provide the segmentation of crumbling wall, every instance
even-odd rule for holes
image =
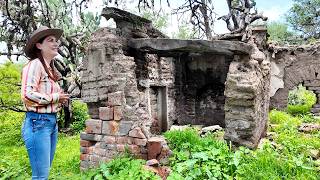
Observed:
[[[318,44],[306,46],[297,46],[281,47],[270,45],[269,49],[271,56],[272,67],[271,86],[272,90],[270,94],[271,98],[270,104],[271,102],[270,108],[283,109],[287,108],[288,96],[289,91],[296,87],[300,84],[304,85],[307,89],[312,91],[317,94],[317,103],[312,110],[315,113],[319,113],[320,109],[320,68],[320,63],[319,42]]]
[[[260,36],[267,31],[258,29],[254,29],[253,34],[258,33],[259,36],[252,36],[248,43],[253,45],[254,48],[251,54],[247,56],[235,56],[233,61],[231,63],[226,81],[225,94],[226,98],[225,105],[225,119],[226,125],[224,138],[230,140],[236,144],[243,145],[248,147],[255,148],[259,142],[260,139],[266,134],[267,127],[269,103],[270,79],[270,59],[267,52],[264,51],[264,45],[266,41],[266,36]]]
[[[148,34],[148,28],[137,28],[128,22],[127,26],[122,20],[116,29],[101,28],[92,35],[88,48],[87,58],[83,61],[82,78],[82,100],[88,104],[90,119],[86,121],[86,130],[80,135],[81,157],[81,169],[86,169],[90,167],[96,167],[99,163],[112,159],[115,155],[128,149],[132,154],[144,159],[160,159],[167,156],[169,149],[164,139],[151,136],[151,129],[160,129],[160,131],[167,128],[167,123],[157,124],[151,114],[152,108],[150,100],[151,87],[164,87],[165,91],[169,91],[173,80],[172,67],[170,59],[164,60],[154,55],[143,54],[132,51],[126,47],[126,42],[128,37],[132,36],[132,30],[136,34]],[[168,104],[175,104],[168,99]],[[170,115],[174,114],[169,110]]]

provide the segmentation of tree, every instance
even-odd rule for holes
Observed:
[[[225,21],[227,25],[227,28],[233,33],[243,33],[246,29],[246,27],[255,21],[261,19],[266,22],[267,18],[261,14],[257,14],[259,13],[255,7],[256,4],[254,0],[227,0],[229,11],[228,15],[227,15],[217,18]],[[253,13],[252,11],[253,8]]]
[[[293,43],[299,39],[295,33],[288,30],[288,25],[284,23],[274,21],[269,23],[268,22],[267,29],[269,36],[268,40],[272,42],[276,42],[279,44],[288,44]]]
[[[75,86],[81,88],[81,82],[77,75],[78,68],[81,66],[81,62],[85,52],[85,48],[89,39],[91,32],[95,31],[98,27],[100,18],[97,14],[93,14],[89,12],[84,11],[87,7],[89,0],[37,0],[39,1],[22,0],[18,1],[14,0],[5,0],[0,2],[0,42],[5,42],[7,46],[7,52],[0,52],[0,55],[5,55],[12,61],[12,55],[23,56],[23,49],[28,37],[35,29],[41,25],[45,25],[49,27],[56,27],[61,28],[65,31],[61,40],[61,46],[59,49],[59,53],[63,59],[57,59],[55,65],[57,69],[63,77],[70,77],[68,78],[63,78],[63,88],[65,92],[71,93]],[[65,117],[65,126],[69,126],[71,118],[70,116],[69,107],[64,107]],[[71,82],[74,82],[77,86],[74,85],[70,86]]]
[[[298,31],[302,33],[305,38],[312,38],[312,37],[317,39],[320,38],[320,0],[294,0],[294,3],[292,8],[291,8],[286,16],[287,21],[288,21],[293,28],[293,29]]]
[[[23,111],[22,108],[22,104],[20,96],[21,80],[21,69],[22,69],[21,65],[12,63],[13,62],[8,61],[0,66],[0,111],[9,110],[17,111],[19,112]]]

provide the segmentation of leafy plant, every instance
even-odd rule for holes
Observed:
[[[90,178],[95,180],[98,179],[117,179],[121,180],[130,179],[139,179],[154,180],[158,180],[162,179],[158,176],[157,176],[152,172],[145,170],[144,170],[142,165],[145,164],[145,161],[140,159],[133,159],[131,156],[127,155],[122,155],[117,157],[110,161],[111,162],[101,164],[94,175]]]
[[[288,99],[288,107],[287,109],[289,113],[294,115],[297,114],[305,114],[309,112],[312,107],[316,102],[317,99],[315,94],[311,91],[306,90],[306,88],[301,85],[299,85],[298,88],[296,88],[293,90],[289,92]]]
[[[227,144],[223,141],[218,141],[213,138],[211,134],[202,138],[199,135],[196,129],[189,128],[183,131],[178,131],[180,130],[166,132],[165,135],[173,152],[174,156],[170,160],[170,164],[172,168],[173,173],[169,175],[168,179],[181,179],[181,175],[183,175],[185,179],[232,179],[235,175],[236,168],[239,161]]]
[[[85,127],[85,121],[89,118],[87,105],[80,100],[72,100],[71,103],[72,114],[73,114],[70,127],[73,133],[78,133],[82,131]],[[58,115],[58,119],[59,127],[64,127],[65,122],[64,121],[64,113],[65,112],[61,111],[60,112]]]
[[[81,101],[79,100],[76,100],[72,101],[73,119],[73,123],[72,121],[71,127],[74,132],[81,132],[85,127],[85,121],[89,118],[87,105]]]

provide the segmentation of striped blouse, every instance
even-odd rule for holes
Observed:
[[[21,96],[27,111],[31,111],[39,113],[57,113],[60,109],[60,104],[58,103],[59,97],[59,93],[61,89],[58,83],[53,81],[48,75],[45,70],[39,59],[35,59],[28,62],[24,67],[22,73],[22,79]]]

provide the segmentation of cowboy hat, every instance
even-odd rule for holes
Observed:
[[[41,26],[32,33],[29,38],[26,44],[24,51],[27,57],[31,58],[36,58],[35,45],[40,40],[45,37],[48,36],[52,35],[56,37],[58,39],[62,36],[63,30],[59,29],[48,28],[47,26]]]

